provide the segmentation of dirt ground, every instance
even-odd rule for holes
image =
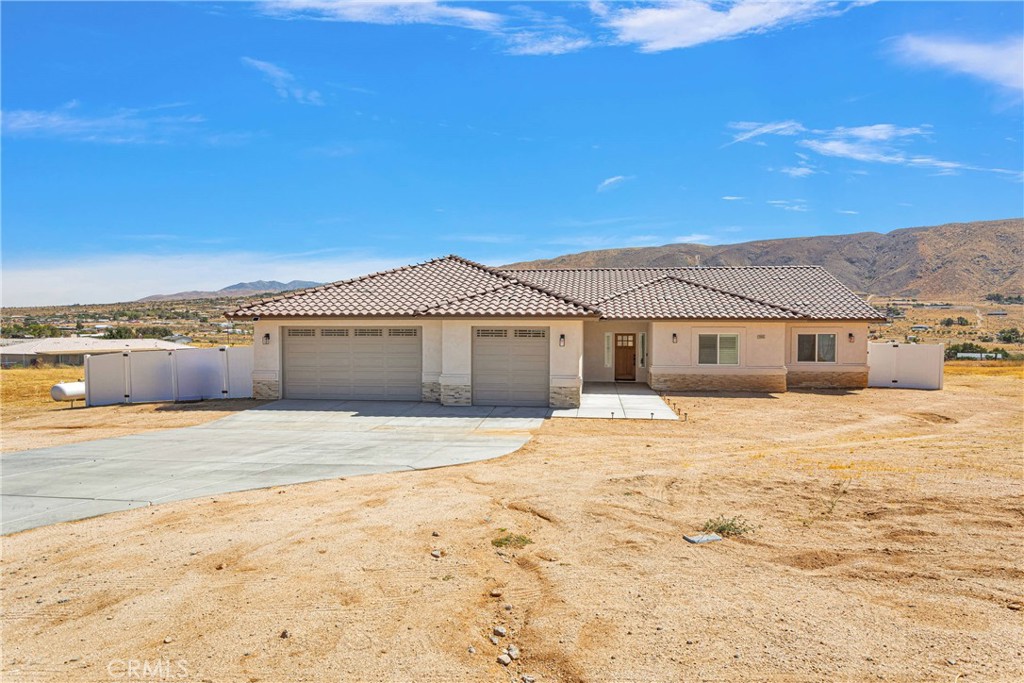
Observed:
[[[176,404],[165,403],[109,406],[86,408],[80,400],[72,407],[70,403],[59,403],[52,400],[49,389],[56,383],[81,381],[85,375],[83,367],[64,367],[20,368],[0,370],[0,452],[4,453],[194,425],[214,420],[257,405],[256,401],[241,399]]]
[[[1020,368],[950,371],[943,392],[897,390],[673,397],[686,422],[549,420],[522,450],[499,459],[437,470],[349,478],[185,501],[13,534],[2,540],[3,681],[187,680],[192,681],[520,681],[524,673],[542,681],[1017,681],[1024,675],[1024,382]],[[742,516],[757,529],[707,546],[687,544],[681,537],[717,515]],[[507,669],[495,659],[511,643],[522,652]],[[532,541],[520,549],[492,544],[509,533]],[[496,647],[487,639],[497,625],[509,630]]]

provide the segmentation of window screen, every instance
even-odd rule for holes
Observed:
[[[797,362],[825,362],[832,363],[836,362],[836,334],[799,334],[797,340]]]
[[[699,335],[699,356],[698,360],[699,364],[717,364],[718,360],[717,349],[717,335],[702,335]]]
[[[798,337],[798,353],[797,358],[798,362],[814,362],[816,359],[816,336],[811,334],[800,334]]]
[[[836,362],[836,334],[817,334],[817,358],[818,362]]]
[[[738,335],[732,334],[727,335],[703,334],[698,337],[698,364],[707,364],[738,365]]]

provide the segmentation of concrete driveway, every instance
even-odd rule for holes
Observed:
[[[416,402],[300,401],[284,400],[194,427],[7,454],[0,457],[0,500],[3,533],[160,503],[234,491],[380,472],[417,470],[494,458],[517,450],[552,412],[543,408],[448,407]]]

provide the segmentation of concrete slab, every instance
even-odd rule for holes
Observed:
[[[583,388],[580,407],[576,409],[558,409],[551,412],[551,417],[563,417],[605,419],[634,419],[675,420],[679,419],[658,394],[643,383],[585,382]]]
[[[447,408],[436,404],[401,402],[282,400],[199,426],[8,454],[0,456],[0,512],[4,534],[44,525],[170,501],[242,490],[371,473],[432,468],[493,458],[519,449],[550,413],[547,409],[474,407]]]

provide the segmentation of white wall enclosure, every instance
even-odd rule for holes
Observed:
[[[248,398],[252,397],[253,347],[221,347],[208,349],[190,348],[163,352],[151,351],[136,353],[128,352],[85,356],[86,405],[93,406],[132,403],[237,398]]]
[[[943,388],[944,356],[944,344],[934,344],[870,343],[868,347],[869,376],[868,385],[874,387],[935,390]]]

